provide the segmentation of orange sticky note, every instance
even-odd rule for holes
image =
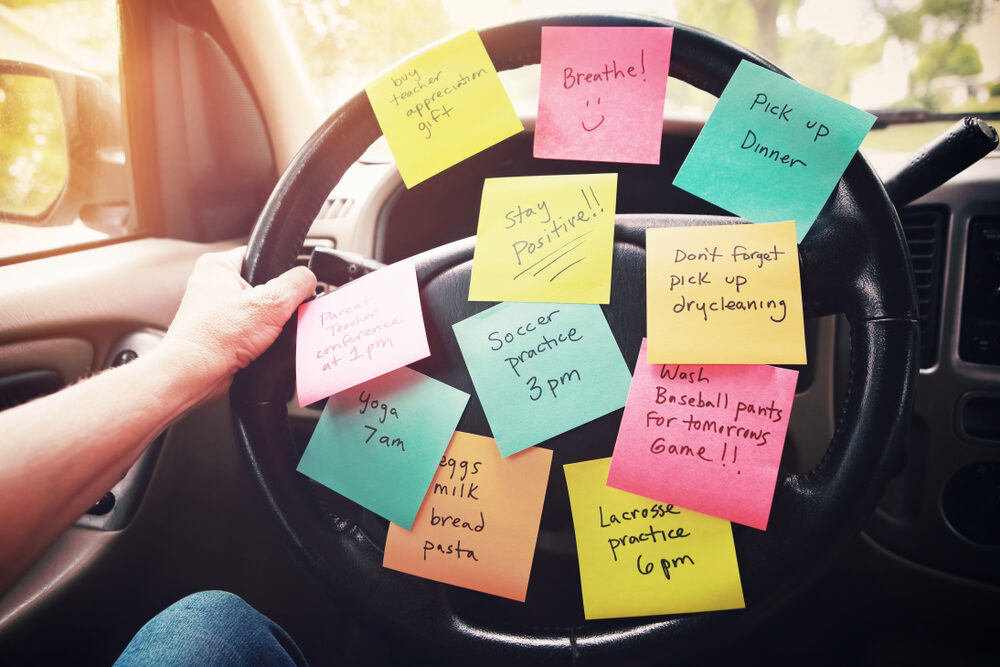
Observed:
[[[801,364],[806,362],[801,284],[794,222],[716,226],[700,226],[648,229],[646,233],[648,358],[650,363],[685,364]]]
[[[429,579],[520,601],[525,599],[552,457],[552,450],[533,447],[506,458],[501,458],[496,442],[490,438],[456,431],[443,457],[411,530],[406,530],[395,524],[389,526],[383,563],[386,567]]]

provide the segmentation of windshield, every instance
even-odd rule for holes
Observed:
[[[768,58],[799,81],[826,94],[866,110],[918,109],[936,112],[969,112],[1000,109],[1000,53],[995,40],[1000,31],[1000,3],[990,0],[843,0],[834,4],[824,0],[675,0],[663,2],[616,0],[614,10],[648,14],[687,23],[728,38]],[[610,3],[582,0],[502,0],[486,3],[450,0],[272,0],[279,3],[328,114],[391,64],[433,41],[467,27],[481,27],[554,13],[607,12]],[[952,123],[948,122],[895,128],[871,134],[877,148],[913,151]],[[668,86],[665,114],[704,117],[714,106],[715,98],[673,79]],[[537,102],[538,66],[500,75],[520,114],[533,116]]]

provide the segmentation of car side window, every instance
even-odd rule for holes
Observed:
[[[0,0],[0,263],[10,263],[81,246],[85,247],[138,233],[126,170],[119,87],[119,32],[115,0]]]

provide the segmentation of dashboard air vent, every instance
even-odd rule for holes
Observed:
[[[337,197],[339,198],[330,198],[325,201],[317,217],[317,220],[335,220],[347,216],[351,209],[353,208],[354,200],[349,198]]]
[[[938,360],[938,338],[941,304],[941,287],[944,263],[945,235],[947,224],[947,210],[936,207],[918,207],[906,208],[900,212],[900,219],[911,257],[917,294],[921,341],[920,367],[925,368],[933,366]]]

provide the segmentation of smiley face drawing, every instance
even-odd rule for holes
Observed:
[[[581,125],[586,132],[591,132],[595,130],[602,125],[605,119],[605,117],[602,113],[598,122],[589,128],[586,121],[581,121]],[[599,96],[596,100],[595,106],[601,105]],[[590,104],[590,100],[587,100],[585,106],[589,108]]]

